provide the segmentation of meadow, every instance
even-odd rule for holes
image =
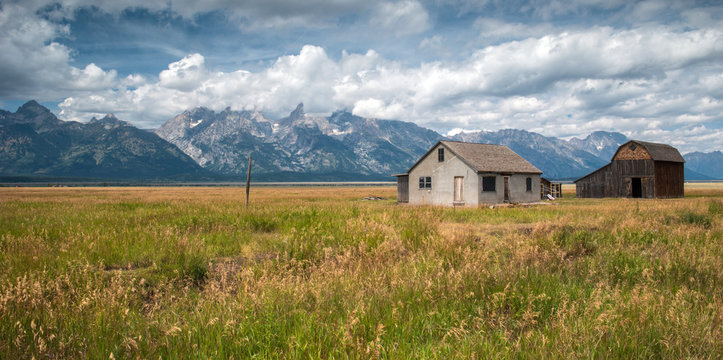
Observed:
[[[664,200],[576,199],[568,186],[565,197],[546,205],[464,209],[396,205],[393,187],[252,188],[250,207],[244,207],[245,191],[239,188],[0,188],[0,359],[82,358],[105,359],[142,358],[598,358],[723,359],[723,187],[697,185],[686,189],[686,198]],[[389,200],[362,201],[372,195]]]

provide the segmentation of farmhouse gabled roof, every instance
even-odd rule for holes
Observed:
[[[536,173],[540,174],[543,172],[506,146],[502,145],[484,144],[449,141],[440,141],[442,143],[471,167],[478,172],[524,173]]]
[[[540,170],[516,153],[504,145],[500,145],[471,143],[452,141],[439,141],[409,169],[408,174],[441,143],[444,146],[451,152],[478,173],[512,173],[543,174]]]
[[[642,141],[636,140],[631,140],[620,146],[613,157],[613,160],[617,154],[617,152],[625,146],[630,143],[635,143],[639,145],[644,147],[651,156],[652,160],[657,161],[682,162],[685,162],[684,158],[681,155],[676,148],[666,144],[649,142]]]

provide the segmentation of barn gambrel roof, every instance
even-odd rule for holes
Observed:
[[[649,142],[637,140],[631,140],[620,146],[613,157],[614,160],[616,155],[617,157],[618,152],[627,145],[631,143],[634,143],[639,145],[646,149],[653,161],[685,162],[684,158],[681,155],[677,149],[671,146],[666,144]]]

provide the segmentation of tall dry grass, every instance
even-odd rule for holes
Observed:
[[[244,208],[243,190],[230,188],[20,188],[0,191],[0,358],[228,358],[232,357],[475,358],[717,358],[723,357],[723,247],[721,225],[723,194],[716,190],[702,191],[684,199],[650,200],[564,198],[549,206],[467,209],[398,206],[394,201],[360,201],[369,194],[393,199],[394,188],[252,188],[250,208]]]

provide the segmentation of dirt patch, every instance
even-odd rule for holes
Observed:
[[[372,201],[387,200],[387,199],[382,197],[376,196],[368,196],[361,199],[363,201]]]

